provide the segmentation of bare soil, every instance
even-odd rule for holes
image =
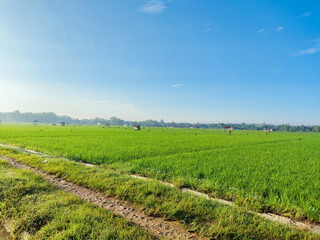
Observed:
[[[11,240],[12,238],[12,237],[5,227],[4,226],[0,224],[0,240]]]

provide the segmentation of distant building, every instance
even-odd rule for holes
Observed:
[[[264,130],[267,135],[272,131],[273,131],[272,127],[271,129],[266,129]]]
[[[38,120],[34,120],[33,123],[33,125],[38,125],[39,121]]]
[[[59,122],[60,126],[65,126],[65,122]]]
[[[228,136],[229,134],[230,136],[233,129],[233,126],[223,126],[222,129],[223,129],[223,133],[224,133],[228,132]]]

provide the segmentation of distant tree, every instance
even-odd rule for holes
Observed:
[[[119,126],[123,126],[125,122],[125,121],[116,117],[111,117],[110,120],[110,124],[112,125]]]
[[[303,125],[297,126],[292,126],[288,124],[277,125],[267,124],[266,123],[260,124],[249,124],[243,123],[239,124],[225,123],[192,123],[184,122],[180,123],[170,122],[166,122],[162,119],[159,121],[154,120],[136,121],[125,121],[121,119],[116,117],[112,117],[109,119],[98,118],[90,119],[74,119],[68,116],[59,116],[52,112],[34,113],[29,112],[23,113],[17,110],[13,112],[0,112],[0,119],[4,122],[21,122],[28,123],[33,122],[36,118],[39,122],[46,123],[57,123],[61,122],[73,124],[96,125],[98,122],[104,125],[108,124],[118,126],[125,126],[123,125],[132,126],[135,124],[147,127],[172,127],[183,128],[194,127],[203,128],[220,129],[224,126],[228,125],[232,125],[236,129],[245,130],[243,129],[252,130],[264,130],[264,128],[271,129],[271,127],[275,131],[290,131],[295,132],[299,131],[304,132],[320,132],[320,125],[307,126]]]
[[[267,127],[266,128],[266,124],[267,123],[263,122],[262,127],[262,129],[266,129]]]

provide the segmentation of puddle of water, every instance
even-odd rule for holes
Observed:
[[[10,234],[3,225],[0,225],[0,240],[9,240],[13,239],[11,235]]]

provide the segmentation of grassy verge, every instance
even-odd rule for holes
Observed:
[[[13,234],[16,239],[20,238],[25,231],[30,235],[32,239],[157,239],[148,233],[131,224],[124,219],[120,218],[105,210],[88,203],[86,203],[72,195],[59,190],[54,186],[50,184],[41,177],[29,171],[16,169],[12,167],[4,161],[0,159],[0,222],[10,219],[12,224]]]
[[[83,186],[93,189],[114,197],[132,202],[143,209],[151,215],[159,215],[171,220],[177,220],[190,230],[214,239],[320,239],[320,236],[267,221],[253,214],[247,213],[244,209],[224,206],[213,201],[181,192],[179,190],[166,186],[157,184],[155,181],[145,181],[133,178],[123,175],[116,171],[102,167],[96,167],[92,168],[80,165],[74,162],[61,159],[49,159],[45,164],[42,157],[20,154],[14,150],[0,150],[0,155],[4,155],[15,158],[19,161]]]

